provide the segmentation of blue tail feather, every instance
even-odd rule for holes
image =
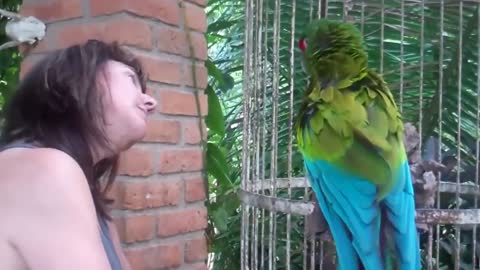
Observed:
[[[305,163],[312,186],[315,192],[324,216],[328,223],[333,237],[334,237],[338,256],[339,269],[358,269],[358,263],[353,263],[361,260],[366,269],[383,269],[379,245],[380,217],[379,212],[375,203],[375,196],[371,196],[372,189],[376,190],[375,186],[366,181],[357,179],[350,175],[335,168],[331,165],[322,161],[306,161]]]
[[[341,220],[340,217],[333,212],[329,204],[325,201],[325,197],[321,195],[317,197],[317,199],[320,207],[327,222],[331,228],[336,228],[333,230],[331,230],[332,235],[335,240],[336,245],[341,248],[337,248],[338,257],[343,259],[339,260],[339,265],[338,269],[344,270],[351,269],[359,269],[359,264],[358,257],[356,256],[354,248],[351,244],[351,240],[348,234],[344,224]]]
[[[392,225],[392,230],[402,266],[401,270],[420,269],[419,250],[414,217],[414,210],[413,189],[410,178],[408,163],[404,164],[396,176],[398,180],[394,188],[381,203],[376,200],[377,187],[370,182],[343,171],[324,161],[311,161],[305,160],[306,170],[324,216],[328,223],[337,248],[339,269],[359,269],[360,261],[366,270],[379,270],[384,269],[383,251],[380,245],[381,221],[388,220]],[[386,216],[382,220],[382,207]]]
[[[415,220],[415,209],[414,194],[410,170],[408,162],[404,162],[398,172],[397,177],[398,180],[396,185],[389,195],[385,198],[385,202],[387,213],[387,217],[394,230],[394,237],[398,255],[400,259],[401,266],[400,269],[421,269],[419,243],[417,235],[417,230]]]

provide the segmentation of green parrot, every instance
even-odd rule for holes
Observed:
[[[415,270],[420,269],[420,252],[415,219],[415,207],[413,187],[406,153],[403,143],[403,121],[388,86],[381,76],[368,67],[368,57],[364,47],[362,35],[352,23],[319,19],[309,24],[298,44],[302,54],[303,66],[310,79],[300,109],[295,119],[295,131],[299,149],[302,154],[308,178],[317,198],[321,210],[328,224],[336,245],[339,269],[360,269],[373,270],[390,269]]]

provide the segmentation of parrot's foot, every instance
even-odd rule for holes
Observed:
[[[313,212],[309,215],[305,217],[305,231],[306,237],[310,238],[314,237],[318,240],[329,241],[333,241],[333,238],[330,232],[328,224],[325,219],[322,213],[320,208],[316,197],[314,193],[311,193],[312,199],[312,203],[314,204],[314,208]]]
[[[333,236],[331,234],[329,229],[327,229],[322,232],[318,233],[317,232],[316,238],[319,240],[329,242],[333,242]]]

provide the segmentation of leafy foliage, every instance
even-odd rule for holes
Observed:
[[[209,112],[206,121],[208,132],[207,157],[207,170],[209,177],[209,201],[208,206],[209,226],[207,232],[209,243],[209,249],[212,255],[211,262],[215,269],[240,269],[240,240],[241,217],[239,213],[240,202],[236,194],[240,181],[241,135],[235,127],[241,111],[241,73],[242,67],[241,50],[239,46],[242,42],[236,33],[242,33],[241,19],[244,14],[237,12],[243,9],[243,1],[228,1],[212,0],[208,3],[207,14],[209,23],[206,35],[210,57],[206,63],[209,77],[209,83],[206,90],[208,97]]]
[[[22,59],[16,47],[10,48],[0,51],[0,109],[2,108],[5,101],[9,96],[15,87],[18,81],[19,72],[20,68],[20,63]],[[22,1],[18,0],[2,0],[0,3],[0,8],[10,11],[14,12],[18,12],[20,6]],[[7,22],[7,18],[2,18],[0,21],[0,44],[3,44],[9,40],[5,33],[5,26]]]

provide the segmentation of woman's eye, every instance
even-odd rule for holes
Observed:
[[[136,85],[136,76],[132,74],[130,74],[128,75],[134,84]]]

